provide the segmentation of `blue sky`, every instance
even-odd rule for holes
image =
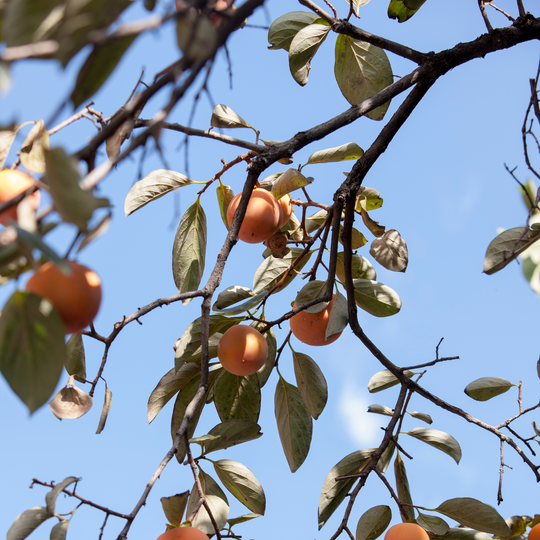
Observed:
[[[385,205],[372,216],[389,228],[398,229],[408,244],[410,260],[406,274],[394,274],[377,265],[378,280],[397,290],[404,304],[399,315],[381,320],[362,313],[359,319],[367,334],[397,365],[410,365],[434,360],[437,343],[444,337],[439,354],[461,358],[432,368],[421,381],[432,392],[487,422],[497,424],[517,413],[515,389],[485,404],[470,400],[462,389],[478,376],[498,376],[523,385],[524,407],[538,402],[540,382],[536,374],[540,337],[537,328],[539,300],[523,278],[517,262],[492,277],[482,274],[484,252],[498,229],[523,225],[526,215],[517,187],[503,166],[517,167],[520,179],[528,179],[521,143],[521,127],[529,97],[529,79],[537,74],[538,44],[528,43],[458,67],[436,83],[367,177],[364,184],[380,190]],[[171,444],[169,432],[171,402],[149,426],[145,417],[148,397],[162,375],[174,365],[173,343],[198,314],[199,304],[165,306],[124,329],[112,346],[105,376],[114,398],[105,432],[95,435],[105,388],[99,385],[92,410],[79,420],[58,422],[46,406],[31,416],[2,379],[0,383],[0,425],[4,439],[0,449],[0,535],[4,535],[17,515],[29,507],[43,504],[46,488],[27,489],[32,479],[58,482],[70,475],[82,477],[77,490],[82,497],[128,514]],[[237,528],[243,538],[330,538],[342,517],[341,508],[319,533],[317,529],[317,507],[322,482],[335,463],[354,450],[378,445],[386,418],[365,413],[371,403],[393,406],[396,389],[370,396],[366,382],[380,367],[347,328],[341,338],[329,347],[313,348],[296,343],[295,349],[314,357],[329,382],[329,404],[315,425],[311,451],[304,465],[292,475],[280,446],[273,409],[274,374],[264,389],[261,416],[262,438],[215,455],[243,462],[258,477],[267,495],[267,515]],[[171,270],[171,248],[179,217],[193,201],[198,187],[188,186],[125,218],[122,201],[139,176],[140,152],[113,171],[99,187],[99,195],[109,197],[114,206],[110,231],[79,254],[79,261],[92,267],[103,278],[104,300],[95,325],[100,334],[109,334],[114,323],[150,301],[176,293]],[[246,26],[229,39],[233,88],[229,87],[228,66],[221,52],[209,83],[212,102],[227,104],[260,131],[263,138],[284,140],[349,108],[333,77],[333,36],[329,37],[313,61],[309,84],[301,89],[290,76],[285,51],[267,51],[266,30]],[[451,433],[462,444],[463,458],[458,467],[449,456],[404,435],[400,440],[414,459],[406,462],[414,503],[432,509],[447,498],[470,496],[495,506],[499,463],[499,440],[415,396],[408,408],[432,414],[435,428]],[[449,8],[431,0],[408,22],[401,25],[386,18],[387,4],[374,1],[362,9],[361,28],[423,51],[438,51],[477,37],[485,28],[476,5]],[[13,66],[11,92],[0,97],[0,122],[48,119],[71,88],[84,56],[78,55],[65,71],[51,61],[21,63]],[[94,98],[94,107],[108,116],[124,103],[144,68],[145,81],[179,57],[171,25],[137,39],[117,71]],[[190,469],[171,462],[162,475],[128,535],[132,540],[156,538],[166,526],[159,499],[192,488]],[[498,509],[503,516],[538,513],[538,486],[517,455],[507,449],[503,504]],[[192,140],[189,147],[189,177],[208,181],[221,167],[220,159],[232,160],[243,151],[208,140]],[[305,163],[311,152],[353,141],[367,149],[384,124],[363,119],[294,155],[294,164]],[[250,285],[262,254],[262,247],[237,243],[220,286]],[[305,172],[316,179],[309,189],[312,198],[327,203],[349,169],[347,163],[305,167]],[[206,279],[226,235],[211,188],[202,200],[209,222]],[[397,521],[398,511],[378,479],[370,478],[356,505],[350,522],[353,530],[361,514],[375,504],[389,504]],[[104,514],[81,506],[70,525],[69,538],[97,539]],[[75,152],[96,130],[85,119],[53,136],[50,143]],[[163,133],[160,141],[171,169],[187,172],[180,134]],[[249,21],[254,25],[266,25],[281,14],[304,8],[286,0],[272,0]],[[270,317],[283,313],[303,283],[298,277],[271,305]],[[192,125],[208,129],[213,104],[202,95]],[[88,369],[92,377],[101,362],[102,347],[85,338]],[[68,225],[50,235],[50,243],[63,254],[75,233]],[[186,123],[199,82],[187,98],[174,109],[169,120]],[[229,171],[223,179],[239,193],[246,175],[242,164]],[[142,168],[143,175],[164,166],[151,144]],[[195,433],[204,434],[219,421],[209,406]],[[403,76],[414,67],[410,62],[389,55],[395,75]],[[292,358],[286,352],[279,366],[284,378],[293,383]],[[124,522],[110,517],[103,538],[115,539]],[[515,423],[525,436],[532,435],[531,421],[537,413]],[[142,115],[149,119],[166,97],[156,97]],[[231,495],[231,517],[248,512]],[[45,523],[30,538],[49,538],[50,525]],[[136,19],[147,15],[137,1],[128,14]],[[231,135],[253,141],[252,130],[235,130]],[[3,302],[16,288],[12,282],[0,290]],[[59,499],[60,510],[68,512],[75,506],[69,499]],[[506,23],[491,9],[493,25]],[[423,423],[408,417],[407,430]],[[344,1],[336,7],[343,16],[348,9]],[[286,325],[278,334],[278,344],[286,337]],[[400,99],[396,99],[387,114],[394,114]],[[285,170],[276,164],[267,173]]]

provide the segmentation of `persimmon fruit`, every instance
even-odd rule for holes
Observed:
[[[393,526],[386,532],[384,540],[430,540],[428,533],[420,525],[413,523],[400,523]]]
[[[240,230],[237,237],[247,243],[260,243],[272,237],[277,230],[281,227],[283,217],[283,213],[281,205],[272,193],[263,189],[255,189],[252,192]],[[239,204],[241,197],[241,193],[232,198],[227,210],[227,220],[230,227],[236,210]]]
[[[528,540],[540,540],[540,523],[539,523],[534,526],[533,526],[529,532],[528,536]]]
[[[282,196],[278,201],[282,209],[283,216],[281,221],[280,228],[289,222],[293,211],[293,207],[291,203],[291,198],[289,194],[285,194],[287,195]]]
[[[198,529],[193,527],[185,526],[187,527],[177,527],[169,530],[159,536],[156,540],[209,540],[209,537],[205,533]]]
[[[35,184],[34,180],[29,176],[21,171],[15,170],[5,169],[0,171],[0,204],[10,200]],[[17,205],[15,205],[0,214],[0,223],[6,226],[12,221],[17,222]],[[38,190],[30,195],[32,207],[37,211],[40,203],[40,191]]]
[[[64,324],[66,334],[76,333],[80,332],[92,322],[97,314],[100,306],[102,294],[100,277],[89,268],[73,261],[67,261],[72,270],[70,275],[65,274],[60,268],[51,262],[46,263],[40,267],[28,281],[26,287],[27,291],[48,299],[52,304],[60,316]]]
[[[343,332],[341,331],[334,334],[325,339],[326,332],[328,325],[330,313],[335,297],[334,295],[331,302],[321,311],[316,313],[311,313],[304,311],[298,313],[291,317],[289,321],[291,330],[294,336],[301,341],[306,344],[314,346],[322,346],[330,344],[337,340]],[[296,303],[292,307],[297,308]]]
[[[224,369],[234,375],[245,376],[251,375],[257,372],[264,364],[268,355],[268,346],[265,338],[260,332],[251,326],[243,325],[235,325],[228,329],[221,338],[218,345],[218,357]]]

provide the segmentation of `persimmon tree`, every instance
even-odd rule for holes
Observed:
[[[517,387],[519,407],[493,424],[436,395],[421,380],[425,373],[458,356],[442,356],[436,343],[436,358],[405,363],[402,358],[391,358],[366,333],[358,316],[377,317],[381,325],[401,310],[400,293],[377,279],[378,269],[405,273],[409,262],[408,248],[397,223],[380,224],[375,213],[393,193],[369,174],[434,85],[444,85],[446,75],[476,59],[540,39],[540,19],[520,0],[501,8],[479,0],[477,15],[486,27],[483,34],[444,50],[427,53],[370,32],[358,23],[367,0],[354,0],[336,5],[301,0],[268,25],[269,51],[262,50],[260,56],[281,54],[298,86],[308,85],[312,60],[322,48],[334,47],[334,80],[349,106],[319,124],[301,128],[291,118],[288,141],[272,140],[263,126],[251,126],[248,113],[215,103],[205,125],[180,125],[170,116],[180,102],[196,108],[212,77],[217,55],[228,52],[227,42],[272,0],[250,0],[237,4],[209,0],[145,1],[146,10],[158,13],[136,21],[129,20],[130,2],[6,0],[0,4],[1,33],[0,76],[5,87],[15,64],[50,58],[65,66],[86,53],[63,111],[74,107],[67,120],[47,123],[40,118],[0,130],[0,167],[23,168],[36,179],[36,184],[0,206],[0,212],[18,205],[18,220],[0,231],[0,272],[5,288],[49,261],[69,273],[66,261],[105,233],[114,214],[106,187],[124,161],[141,154],[141,177],[124,195],[125,218],[177,190],[189,203],[178,224],[172,248],[172,279],[178,294],[155,299],[125,316],[123,305],[109,327],[91,327],[65,340],[62,322],[48,301],[18,288],[6,301],[0,319],[0,370],[13,391],[32,413],[48,404],[57,418],[75,420],[91,410],[96,389],[103,389],[105,398],[97,432],[105,430],[114,389],[107,387],[107,370],[120,351],[113,346],[124,331],[157,310],[162,317],[170,305],[196,303],[201,311],[184,329],[174,345],[174,361],[166,372],[155,373],[157,384],[148,398],[147,416],[150,423],[172,402],[171,445],[131,509],[106,507],[85,497],[77,476],[32,482],[49,488],[43,505],[23,511],[8,529],[7,540],[22,540],[51,518],[51,538],[65,538],[79,505],[104,512],[99,537],[105,536],[110,515],[124,521],[118,538],[137,537],[137,519],[144,505],[157,505],[154,484],[166,468],[189,465],[194,480],[160,500],[169,528],[188,523],[216,538],[242,536],[242,524],[265,514],[266,495],[254,472],[235,459],[235,447],[262,437],[259,416],[262,396],[273,398],[280,443],[292,474],[302,466],[310,451],[314,421],[323,413],[329,398],[324,371],[310,355],[311,346],[331,346],[348,326],[362,348],[381,364],[367,384],[366,392],[374,394],[396,386],[397,398],[369,406],[370,413],[389,418],[377,447],[359,449],[326,466],[318,508],[319,530],[336,514],[343,516],[333,531],[322,530],[323,537],[372,540],[385,532],[393,519],[418,522],[434,539],[521,537],[540,520],[538,509],[524,509],[521,516],[501,516],[490,504],[503,501],[505,456],[512,453],[527,472],[532,487],[540,480],[540,464],[537,455],[540,432],[533,419],[540,403],[517,383],[489,373],[460,387],[473,401],[488,401]],[[449,497],[434,509],[421,506],[422,495],[409,487],[406,462],[412,458],[402,440],[412,437],[461,462],[459,435],[451,436],[426,413],[408,409],[417,398],[492,435],[500,450],[499,486],[493,501],[481,501],[471,496]],[[180,59],[167,67],[143,76],[118,111],[104,113],[91,100],[128,54],[135,38],[156,29],[175,30]],[[484,272],[492,275],[520,256],[531,287],[539,293],[540,195],[533,182],[510,170],[528,206],[520,226],[501,233],[486,248]],[[253,190],[264,190],[293,208],[269,239],[251,246],[254,260],[262,254],[251,286],[223,279],[235,249]],[[227,372],[217,360],[219,340],[228,329],[241,324],[251,325],[266,338],[267,362],[255,374],[243,376]],[[229,161],[216,159],[216,171],[211,179],[197,179],[196,160],[190,162],[193,173],[174,171],[159,142],[165,133],[176,135],[188,150],[193,138],[238,148],[241,155]],[[537,177],[540,69],[531,59],[530,102],[524,104],[523,147],[528,174]],[[97,131],[74,152],[51,146],[50,137],[81,120],[91,120]],[[380,122],[381,129],[368,146],[359,140],[326,148],[324,140],[352,123]],[[327,200],[318,200],[312,195],[321,169],[330,162],[348,169]],[[372,505],[353,520],[353,511],[370,478],[382,483],[394,505]],[[405,26],[426,0],[390,0],[386,15]],[[292,338],[288,320],[303,315],[310,329],[324,317],[324,324],[314,340]],[[36,213],[28,199],[37,188],[49,195],[53,205]],[[87,369],[84,350],[91,341],[103,350],[100,365]],[[152,147],[161,153],[164,167],[145,171],[146,149]],[[227,232],[219,252],[209,253],[207,241],[218,227]],[[74,499],[70,517],[56,512],[56,501],[61,492]],[[72,234],[62,247],[52,246],[48,236],[64,225]],[[398,77],[392,70],[392,58],[406,59],[414,68]],[[205,433],[197,425],[212,410],[220,421]],[[204,208],[217,200],[222,222],[208,220]],[[226,491],[249,511],[232,516]],[[235,138],[231,129],[252,129],[254,141]],[[508,24],[494,28],[492,13],[503,14]],[[70,375],[68,385],[54,394],[64,370]],[[237,193],[242,193],[234,213],[226,211]],[[298,165],[293,161],[306,148],[310,155]],[[293,362],[294,378],[281,368]],[[243,184],[232,182],[233,173],[242,176]],[[16,138],[31,123],[22,143]],[[516,420],[531,418],[525,429]],[[421,424],[411,429],[409,416]]]

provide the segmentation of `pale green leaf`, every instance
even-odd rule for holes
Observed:
[[[364,153],[363,149],[353,142],[350,142],[340,146],[318,151],[310,155],[306,164],[326,163],[346,161],[349,160],[356,160],[362,157]]]
[[[252,126],[229,107],[223,104],[219,104],[214,107],[211,119],[211,126],[219,128],[252,128]]]
[[[449,527],[447,523],[442,519],[436,516],[423,514],[418,510],[417,524],[424,528],[428,532],[439,536],[443,536],[449,531]]]
[[[353,279],[355,301],[358,306],[374,316],[381,317],[392,316],[399,312],[401,308],[401,300],[395,291],[389,287],[381,283],[366,279]]]
[[[411,430],[403,432],[440,450],[451,457],[459,464],[462,454],[460,446],[456,439],[447,433],[431,428],[415,428]]]
[[[65,368],[69,375],[74,375],[76,380],[80,382],[85,382],[86,376],[86,366],[85,353],[82,335],[77,333],[71,335],[66,344],[66,357]]]
[[[356,530],[355,540],[374,540],[380,536],[386,529],[390,523],[392,516],[391,508],[385,505],[381,505],[370,508],[359,519]]]
[[[424,4],[426,0],[391,0],[388,9],[388,17],[392,19],[397,19],[401,23],[405,22],[413,16],[420,8]]]
[[[272,184],[271,191],[277,199],[279,199],[286,194],[287,194],[306,186],[313,182],[313,177],[306,177],[296,169],[291,168],[278,176]]]
[[[268,32],[268,41],[271,45],[267,48],[276,50],[282,48],[289,52],[290,45],[294,37],[300,30],[314,22],[318,16],[312,12],[298,11],[294,11],[281,16],[272,22]]]
[[[393,416],[394,412],[392,409],[384,405],[377,404],[373,404],[373,405],[368,406],[367,412],[383,415],[388,416]]]
[[[297,352],[293,352],[294,369],[298,390],[307,409],[313,418],[317,419],[324,409],[327,402],[328,396],[327,382],[321,370],[317,364],[312,358],[305,354]]]
[[[160,500],[163,511],[168,521],[173,527],[177,527],[182,523],[182,519],[188,502],[189,495],[189,491],[185,492],[168,497],[162,497]]]
[[[45,152],[50,150],[49,135],[43,120],[39,120],[31,129],[22,145],[20,155],[21,162],[30,174],[41,173],[45,173]]]
[[[484,377],[475,380],[468,385],[467,386],[464,391],[469,397],[478,401],[486,401],[490,399],[506,392],[513,386],[517,386],[506,379],[498,377]]]
[[[112,392],[105,383],[105,387],[104,402],[100,418],[96,432],[96,434],[100,434],[103,430],[105,426],[112,403]]]
[[[396,385],[399,383],[398,379],[388,370],[383,370],[378,372],[372,376],[368,383],[368,392],[373,393],[379,392]],[[412,377],[414,373],[408,370],[404,370],[404,375],[408,377]]]
[[[77,482],[81,479],[76,477],[71,476],[66,478],[61,482],[53,487],[46,495],[45,498],[47,511],[51,514],[53,514],[56,512],[55,508],[56,500],[59,494],[66,488],[73,483]]]
[[[405,511],[409,519],[415,519],[415,510],[412,506],[413,504],[405,466],[402,458],[398,451],[394,463],[394,472],[398,497],[401,503],[409,506],[404,506]]]
[[[45,507],[37,506],[25,511],[17,517],[7,532],[6,540],[23,540],[29,536],[36,528],[52,516]]]
[[[216,189],[216,193],[220,210],[220,214],[223,222],[228,231],[229,227],[227,217],[227,210],[230,203],[234,197],[234,193],[230,186],[219,183]]]

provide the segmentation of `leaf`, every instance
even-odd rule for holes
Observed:
[[[266,295],[266,291],[260,291],[257,295],[253,295],[243,302],[231,306],[226,308],[220,309],[216,307],[217,301],[212,308],[213,312],[225,315],[234,315],[242,313],[254,307],[262,301]],[[219,303],[219,296],[218,301]]]
[[[174,281],[179,293],[194,291],[198,288],[204,272],[207,236],[206,216],[198,197],[196,202],[187,209],[181,220],[176,233],[173,246],[172,263]]]
[[[230,186],[224,185],[220,183],[216,188],[216,192],[222,220],[227,230],[229,230],[229,226],[227,218],[227,209],[230,203],[234,197],[234,193]]]
[[[431,428],[415,428],[407,432],[403,432],[440,450],[451,457],[459,464],[462,454],[460,446],[456,439],[447,433]]]
[[[86,230],[89,221],[97,208],[110,206],[109,201],[103,198],[96,198],[91,192],[82,190],[78,183],[79,173],[75,160],[67,155],[62,148],[57,147],[45,153],[46,159],[46,172],[43,180],[49,185],[50,192],[55,208],[66,222],[75,224],[81,230]]]
[[[352,4],[354,8],[354,10],[357,16],[359,13],[359,8],[367,4],[371,0],[347,0],[347,3]]]
[[[105,389],[104,402],[97,430],[96,429],[96,434],[100,434],[103,430],[105,426],[110,410],[112,403],[112,392],[105,383]]]
[[[410,520],[415,520],[415,511],[410,491],[405,465],[399,451],[394,462],[394,473],[396,481],[396,485],[399,501],[407,506],[403,507]]]
[[[159,198],[176,189],[192,184],[192,180],[178,172],[163,169],[159,169],[151,172],[141,180],[135,183],[127,194],[124,205],[125,216],[128,216],[145,205]]]
[[[29,536],[36,528],[52,516],[45,507],[35,506],[25,511],[16,518],[7,533],[6,540],[23,540]]]
[[[390,523],[392,517],[392,513],[390,507],[383,505],[379,505],[371,508],[365,512],[363,514],[359,519],[356,531],[355,540],[374,540],[380,536],[386,529]]]
[[[427,423],[428,424],[432,424],[433,421],[430,415],[423,413],[415,411],[413,412],[409,412],[407,411],[411,416],[417,419],[419,419]]]
[[[484,377],[475,380],[468,385],[467,386],[464,391],[469,397],[478,401],[486,401],[490,399],[506,392],[513,386],[517,386],[506,379],[497,377]]]
[[[398,23],[403,23],[412,17],[420,8],[426,0],[391,0],[388,9],[388,17],[392,19],[398,19]]]
[[[331,28],[325,20],[323,23],[313,23],[301,29],[294,37],[290,45],[289,52],[289,67],[292,75],[296,82],[302,86],[307,85],[311,61],[319,48],[326,38]]]
[[[262,388],[267,382],[274,368],[277,352],[277,342],[274,330],[271,327],[264,335],[267,342],[268,350],[267,358],[264,365],[258,370],[257,375],[259,379],[260,388]],[[264,323],[256,321],[254,321],[251,326],[255,327],[256,329],[260,330]]]
[[[271,255],[267,257],[255,272],[253,284],[253,291],[257,293],[270,290],[279,283],[293,262],[303,251],[303,249],[297,248],[291,248],[290,252],[282,258],[277,258]],[[287,287],[297,274],[294,270],[299,271],[307,264],[312,252],[308,252],[296,265],[294,269],[274,292],[275,293],[280,291]]]
[[[200,375],[200,366],[193,363],[184,364],[178,371],[174,367],[163,376],[148,398],[147,415],[148,423],[152,422],[161,410],[171,398],[189,383],[193,379]]]
[[[76,380],[80,382],[85,382],[86,376],[86,366],[84,346],[81,334],[76,333],[71,335],[66,344],[66,357],[65,366],[66,370],[69,375],[74,375]]]
[[[435,511],[453,519],[462,525],[481,531],[503,537],[509,536],[511,532],[504,519],[498,513],[495,509],[473,498],[454,498],[444,502],[435,509]]]
[[[22,125],[13,127],[13,129],[4,129],[0,131],[0,168],[1,170],[4,166],[5,161],[9,153],[12,144],[16,136],[19,129],[21,129]]]
[[[232,419],[234,420],[225,421],[219,424],[210,430],[208,434],[215,438],[203,443],[204,450],[204,454],[224,449],[253,440],[260,438],[262,436],[261,427],[255,422],[249,420],[239,419]]]
[[[219,293],[216,301],[213,306],[213,309],[218,309],[218,310],[226,308],[248,298],[252,298],[254,295],[253,291],[247,287],[236,285],[228,287]]]
[[[260,514],[256,514],[250,513],[252,514],[246,514],[237,518],[232,518],[227,520],[227,522],[231,527],[237,524],[243,523],[262,516],[258,515]]]
[[[497,236],[489,245],[487,249],[484,261],[484,268],[483,272],[489,275],[493,274],[502,269],[540,238],[540,228],[533,228],[517,227],[505,231]]]
[[[376,190],[372,188],[367,187],[363,187],[360,191],[357,199],[357,203],[356,208],[359,212],[362,207],[367,211],[370,211],[382,207],[383,203],[383,199],[380,197],[380,193]]]
[[[177,43],[180,49],[188,61],[205,61],[214,55],[217,45],[217,33],[208,17],[199,15],[194,11],[190,10],[182,17],[177,19],[176,26]]]
[[[11,87],[11,80],[9,68],[10,64],[2,59],[0,59],[0,94],[7,94]],[[2,36],[2,31],[0,27],[0,41],[3,41]],[[1,158],[0,157],[0,169],[3,165]],[[0,149],[1,147],[1,141],[0,143]],[[0,138],[1,140],[1,133]],[[0,154],[1,156],[1,149]]]
[[[307,409],[313,418],[317,419],[324,409],[327,402],[328,396],[327,382],[321,370],[317,364],[312,358],[305,354],[297,352],[293,352],[294,369],[298,390]]]
[[[219,128],[252,128],[252,126],[229,107],[223,104],[219,104],[214,107],[211,119],[211,126]]]
[[[65,519],[59,522],[52,527],[50,535],[50,540],[65,540],[67,534],[67,530],[69,526],[71,520]]]
[[[279,175],[275,182],[272,185],[271,191],[278,200],[285,195],[308,185],[312,183],[314,179],[311,177],[306,177],[296,169],[291,168]]]
[[[408,264],[408,251],[407,246],[397,230],[392,229],[386,232],[383,237],[373,240],[370,249],[370,253],[374,258],[378,262],[386,269],[397,272],[405,272]]]
[[[364,224],[373,235],[377,237],[382,237],[385,233],[385,226],[381,226],[378,221],[373,220],[369,215],[367,211],[361,206],[360,210],[361,214]],[[373,254],[370,249],[370,253]],[[376,239],[374,242],[378,241]]]
[[[56,511],[55,506],[58,495],[66,488],[70,485],[79,481],[81,479],[76,477],[71,476],[66,478],[60,483],[56,485],[47,493],[45,497],[47,513],[54,515]]]
[[[293,473],[300,467],[305,460],[309,452],[312,435],[312,419],[303,401],[299,391],[296,387],[288,383],[281,376],[276,387],[274,404],[275,406],[275,414],[279,433],[282,446],[290,468]]]
[[[64,326],[59,316],[49,301],[30,293],[16,291],[10,298],[4,307],[0,319],[0,370],[11,388],[32,413],[48,401],[58,382],[64,366],[66,351],[64,340]]]
[[[364,153],[363,149],[353,142],[350,142],[343,145],[336,147],[318,151],[310,155],[306,164],[306,165],[310,164],[325,163],[338,162],[350,160],[356,160],[362,157]]]
[[[229,513],[229,505],[226,495],[212,477],[200,470],[199,471],[199,479],[206,501],[215,520],[219,531],[225,526]],[[200,505],[198,512],[191,521],[191,525],[208,535],[211,535],[215,533],[214,527],[210,518],[204,506]],[[194,484],[189,499],[186,514],[189,517],[199,504],[199,496],[196,484]]]
[[[45,173],[45,152],[50,150],[49,135],[43,120],[38,120],[28,134],[21,148],[20,157],[22,164],[30,174],[41,173]]]
[[[65,259],[62,258],[46,244],[43,241],[38,235],[29,232],[17,226],[15,226],[19,241],[31,249],[37,249],[40,251],[57,266],[64,272],[68,273],[72,272],[68,264]]]
[[[306,283],[298,293],[295,299],[295,305],[300,306],[324,295],[326,288],[326,281],[314,280]],[[325,309],[328,306],[329,302],[320,302],[303,310],[308,313],[318,313]]]
[[[390,442],[384,451],[379,459],[377,464],[377,468],[380,472],[385,473],[390,463],[396,448],[396,445],[392,442]]]
[[[168,521],[173,527],[177,527],[182,523],[182,519],[188,502],[189,495],[189,491],[188,491],[168,497],[162,497],[160,500],[165,515]]]
[[[331,470],[324,481],[320,497],[318,512],[318,518],[319,530],[322,528],[347,495],[352,487],[359,478],[352,478],[336,481],[336,478],[347,476],[358,475],[368,465],[372,458],[372,453],[376,451],[375,447],[356,451],[348,455],[336,464]]]
[[[352,270],[352,279],[361,279],[376,280],[376,272],[371,263],[363,256],[353,253],[351,262]],[[336,260],[336,274],[340,280],[345,283],[344,252],[338,252]]]
[[[343,95],[351,105],[356,105],[373,96],[388,86],[393,82],[392,68],[384,50],[362,41],[352,39],[351,37],[340,34],[336,40],[335,53],[335,63],[334,70],[337,83]],[[372,120],[382,120],[391,102],[387,102],[366,114]]]
[[[259,380],[257,374],[246,376],[247,377],[234,375],[224,370],[217,380],[214,389],[214,402],[219,416],[222,421],[233,420],[248,420],[253,422],[257,422],[260,414],[261,398]]]
[[[442,519],[438,517],[430,515],[422,514],[419,510],[417,520],[416,520],[419,525],[428,531],[428,533],[432,533],[439,536],[443,536],[449,531],[449,527],[447,523]]]
[[[336,333],[340,333],[348,326],[348,309],[347,300],[344,295],[337,291],[334,297],[330,311],[325,336],[325,340]]]
[[[84,415],[91,409],[93,402],[92,397],[74,385],[74,376],[71,375],[67,385],[59,391],[53,399],[48,403],[54,415],[60,420],[67,419],[76,419]]]
[[[492,540],[492,536],[480,531],[475,530],[468,528],[461,527],[457,528],[449,528],[447,533],[443,536],[438,536],[432,533],[431,537],[437,540],[442,540],[440,539],[449,540]]]
[[[289,51],[290,45],[294,37],[300,30],[313,23],[319,17],[312,12],[294,11],[281,16],[272,22],[268,32],[268,40],[271,45],[267,48],[276,50],[281,48]]]
[[[222,459],[213,463],[215,471],[221,481],[231,494],[252,512],[264,516],[266,503],[265,496],[263,489],[253,473],[244,465],[238,462],[226,459]]]
[[[82,249],[105,233],[107,231],[112,220],[112,214],[110,211],[97,225],[89,230],[85,233],[83,238],[77,249],[78,254]]]
[[[372,315],[379,317],[384,317],[394,315],[400,311],[401,307],[401,300],[395,291],[389,287],[381,283],[366,279],[353,279],[355,301],[358,306]]]
[[[368,392],[373,393],[379,392],[396,385],[399,384],[399,380],[388,370],[383,370],[378,372],[372,376],[368,383]],[[414,373],[406,369],[403,374],[408,377],[412,377]]]
[[[102,87],[116,67],[128,49],[135,40],[136,36],[129,36],[117,40],[111,41],[101,45],[95,45],[83,64],[78,73],[74,88],[70,96],[74,108],[78,108],[82,104],[87,101]]]
[[[392,409],[386,406],[377,404],[373,404],[368,407],[367,412],[383,415],[388,416],[393,416],[394,412]]]

